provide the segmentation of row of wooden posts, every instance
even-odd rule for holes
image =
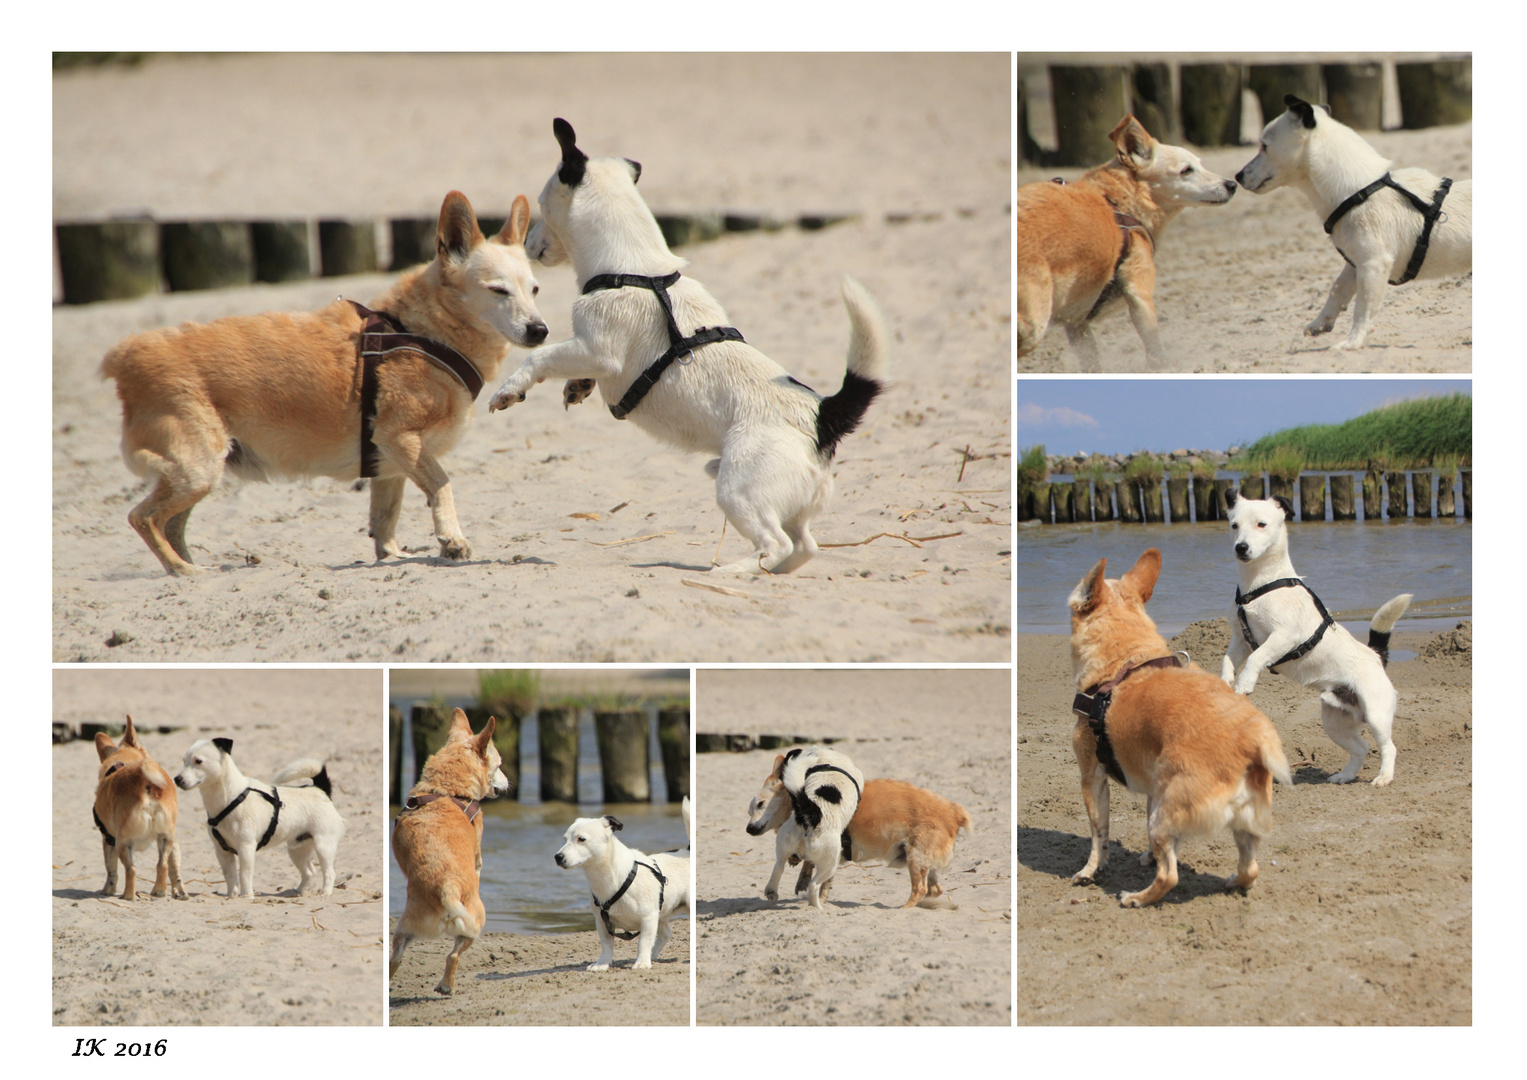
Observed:
[[[609,803],[651,801],[649,711],[639,708],[592,711],[601,766],[603,801]],[[536,711],[541,801],[578,803],[578,778],[580,709],[576,706],[541,706]],[[419,704],[411,707],[410,728],[414,759],[414,776],[402,776],[402,713],[396,706],[389,710],[389,800],[398,805],[416,781],[426,759],[445,743],[453,708],[436,704]],[[657,729],[668,802],[677,802],[690,793],[690,712],[687,705],[658,708]],[[501,709],[464,708],[474,730],[480,730],[490,715],[497,717],[494,742],[502,758],[502,768],[516,797],[520,790],[521,725],[530,714]]]
[[[1301,521],[1326,521],[1326,493],[1329,485],[1332,521],[1357,520],[1352,473],[1302,474],[1297,478],[1297,496],[1293,477],[1247,474],[1239,480],[1172,477],[1164,482],[1125,480],[1095,482],[1089,478],[1036,484],[1018,491],[1019,520],[1049,523],[1106,522],[1149,523],[1226,520],[1227,493],[1236,486],[1244,497],[1257,499],[1282,495],[1295,503]],[[1436,517],[1446,519],[1456,518],[1460,498],[1465,519],[1472,519],[1471,471],[1449,472],[1439,473],[1434,501],[1431,469],[1406,472],[1369,470],[1360,479],[1364,520],[1393,519]]]
[[[1313,103],[1328,103],[1335,118],[1359,130],[1376,131],[1382,128],[1383,62],[1370,60],[1349,63],[1244,64],[1240,63],[1138,63],[1127,65],[1049,65],[1052,104],[1058,147],[1054,152],[1040,148],[1030,135],[1024,81],[1018,80],[1019,159],[1043,166],[1085,167],[1099,164],[1114,156],[1108,134],[1125,113],[1132,113],[1159,140],[1205,147],[1236,145],[1241,142],[1243,89],[1250,89],[1258,98],[1264,123],[1284,112],[1284,95],[1291,93]],[[1472,115],[1472,61],[1467,57],[1395,64],[1403,128],[1414,129],[1466,122]],[[1172,68],[1178,71],[1179,91],[1174,102]]]
[[[403,269],[435,258],[436,219],[404,218],[380,222],[369,220],[201,221],[159,222],[147,216],[55,225],[55,232],[64,303],[74,304],[137,297],[158,292],[209,289]],[[778,229],[792,223],[755,214],[704,213],[657,216],[670,247],[714,239],[723,233]],[[792,222],[802,229],[819,229],[846,219],[847,215],[802,215]],[[391,257],[386,268],[380,264],[378,228],[390,230]],[[502,228],[504,218],[480,217],[483,233],[492,235]]]

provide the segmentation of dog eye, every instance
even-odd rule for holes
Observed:
[[[537,285],[532,287],[532,296],[538,296],[539,290],[539,286]]]
[[[1190,174],[1193,170],[1192,165],[1189,166],[1185,166],[1181,171],[1180,175],[1186,176]]]
[[[499,295],[505,296],[509,296],[509,289],[506,287],[498,285],[489,285],[487,287],[490,291]]]

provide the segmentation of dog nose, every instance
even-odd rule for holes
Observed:
[[[563,855],[559,852],[554,856],[554,860],[558,866],[564,866],[564,860]]]
[[[1237,187],[1237,182],[1234,180],[1226,180],[1225,185],[1228,193],[1233,193]]]
[[[1246,182],[1244,176],[1244,169],[1235,174],[1235,181],[1244,186]]]
[[[1235,546],[1235,552],[1239,555],[1244,555],[1248,553],[1249,547],[1246,542],[1242,541],[1237,543]]]
[[[527,327],[526,336],[530,344],[539,344],[545,340],[549,332],[547,325],[543,322],[536,322]]]

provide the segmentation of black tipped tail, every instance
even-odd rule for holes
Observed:
[[[1389,659],[1389,648],[1391,633],[1370,629],[1368,643],[1368,647],[1378,654],[1382,664],[1387,667]]]
[[[831,458],[839,441],[857,429],[869,407],[884,388],[879,381],[848,371],[838,392],[820,402],[816,426],[816,447],[824,457]]]
[[[324,793],[328,797],[332,800],[332,785],[325,765],[312,779],[313,785]]]

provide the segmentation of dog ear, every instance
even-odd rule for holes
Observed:
[[[1110,133],[1109,138],[1114,143],[1120,163],[1127,166],[1144,164],[1150,160],[1155,142],[1153,138],[1132,114],[1127,114]]]
[[[1226,490],[1225,499],[1225,505],[1227,509],[1233,508],[1239,497],[1239,493],[1238,489],[1233,488]]]
[[[492,740],[496,727],[496,717],[490,716],[483,729],[474,738],[474,749],[480,755],[486,755],[486,750]]]
[[[461,708],[454,708],[447,734],[448,740],[471,738],[472,734],[467,716]]]
[[[1285,106],[1299,118],[1303,127],[1308,128],[1314,128],[1316,124],[1313,107],[1307,102],[1291,94],[1286,94],[1284,100]]]
[[[452,191],[446,196],[441,209],[437,229],[437,258],[463,259],[483,238],[474,212],[467,198],[458,191]]]
[[[103,732],[97,732],[94,738],[99,760],[103,761],[114,753],[117,748],[109,736]]]
[[[1293,521],[1295,518],[1295,511],[1290,499],[1282,495],[1274,496],[1273,501],[1284,511],[1286,521]]]
[[[141,744],[138,739],[132,722],[131,715],[126,715],[126,730],[121,745],[123,746],[141,749]]]
[[[612,831],[618,832],[623,830],[623,824],[616,818],[607,814],[603,820],[608,824]]]
[[[1142,603],[1149,602],[1161,568],[1161,555],[1159,549],[1150,548],[1143,553],[1132,568],[1121,578],[1120,585],[1130,585],[1138,594]]]
[[[233,739],[222,737],[212,739],[213,744],[225,755],[231,755],[233,744]]]
[[[559,181],[569,188],[576,187],[584,180],[588,156],[576,146],[576,135],[570,124],[562,118],[555,118],[552,129],[562,151],[562,162],[557,174]]]
[[[1094,610],[1100,601],[1101,587],[1105,579],[1106,559],[1100,559],[1073,591],[1069,599],[1069,607],[1076,615],[1085,615]]]
[[[631,159],[624,159],[631,168],[633,173],[632,177],[633,185],[638,184],[642,171],[642,167],[640,163]]]
[[[525,195],[521,194],[514,199],[509,216],[500,232],[493,238],[495,242],[511,246],[522,246],[529,231],[530,215],[528,200]]]
[[[781,778],[782,769],[786,760],[784,755],[781,754],[776,756],[773,768],[770,777],[777,780]]]

